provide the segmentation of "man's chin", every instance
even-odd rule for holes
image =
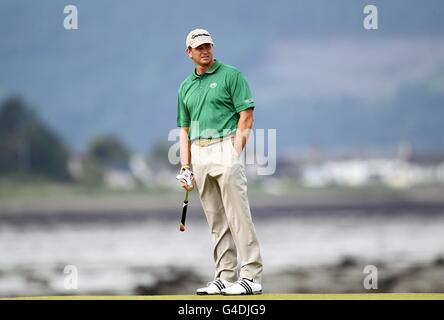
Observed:
[[[210,58],[208,59],[202,59],[200,60],[200,64],[206,66],[210,64],[211,64],[212,60]]]

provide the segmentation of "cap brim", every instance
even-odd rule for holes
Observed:
[[[214,45],[214,43],[210,40],[203,40],[199,41],[195,43],[192,45],[189,46],[192,48],[196,48],[201,45],[204,44],[205,44],[209,43]]]

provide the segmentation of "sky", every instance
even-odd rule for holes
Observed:
[[[168,133],[175,128],[177,92],[179,85],[194,67],[184,53],[186,33],[198,26],[210,30],[215,41],[215,58],[239,68],[249,81],[256,103],[255,128],[277,129],[278,151],[305,150],[315,147],[327,150],[348,150],[359,147],[394,150],[402,141],[410,141],[420,150],[444,152],[444,141],[440,134],[444,121],[444,3],[440,1],[371,1],[378,11],[378,30],[366,30],[363,26],[367,1],[257,1],[245,0],[220,3],[203,3],[199,1],[71,1],[43,0],[36,2],[20,0],[3,0],[0,4],[0,100],[15,95],[22,97],[65,141],[73,150],[82,151],[96,135],[116,134],[133,150],[143,151],[159,143],[168,143]],[[63,23],[66,15],[63,11],[67,4],[75,5],[78,10],[78,30],[66,30]]]

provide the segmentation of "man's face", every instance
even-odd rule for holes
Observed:
[[[213,61],[212,44],[206,43],[208,44],[203,44],[195,48],[188,48],[187,51],[188,56],[193,60],[196,64],[204,66],[209,64]]]

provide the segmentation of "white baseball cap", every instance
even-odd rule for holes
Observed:
[[[203,29],[195,29],[189,33],[186,39],[186,47],[189,48],[187,47],[195,48],[202,44],[208,43],[213,44],[214,44],[210,34],[207,30]]]

